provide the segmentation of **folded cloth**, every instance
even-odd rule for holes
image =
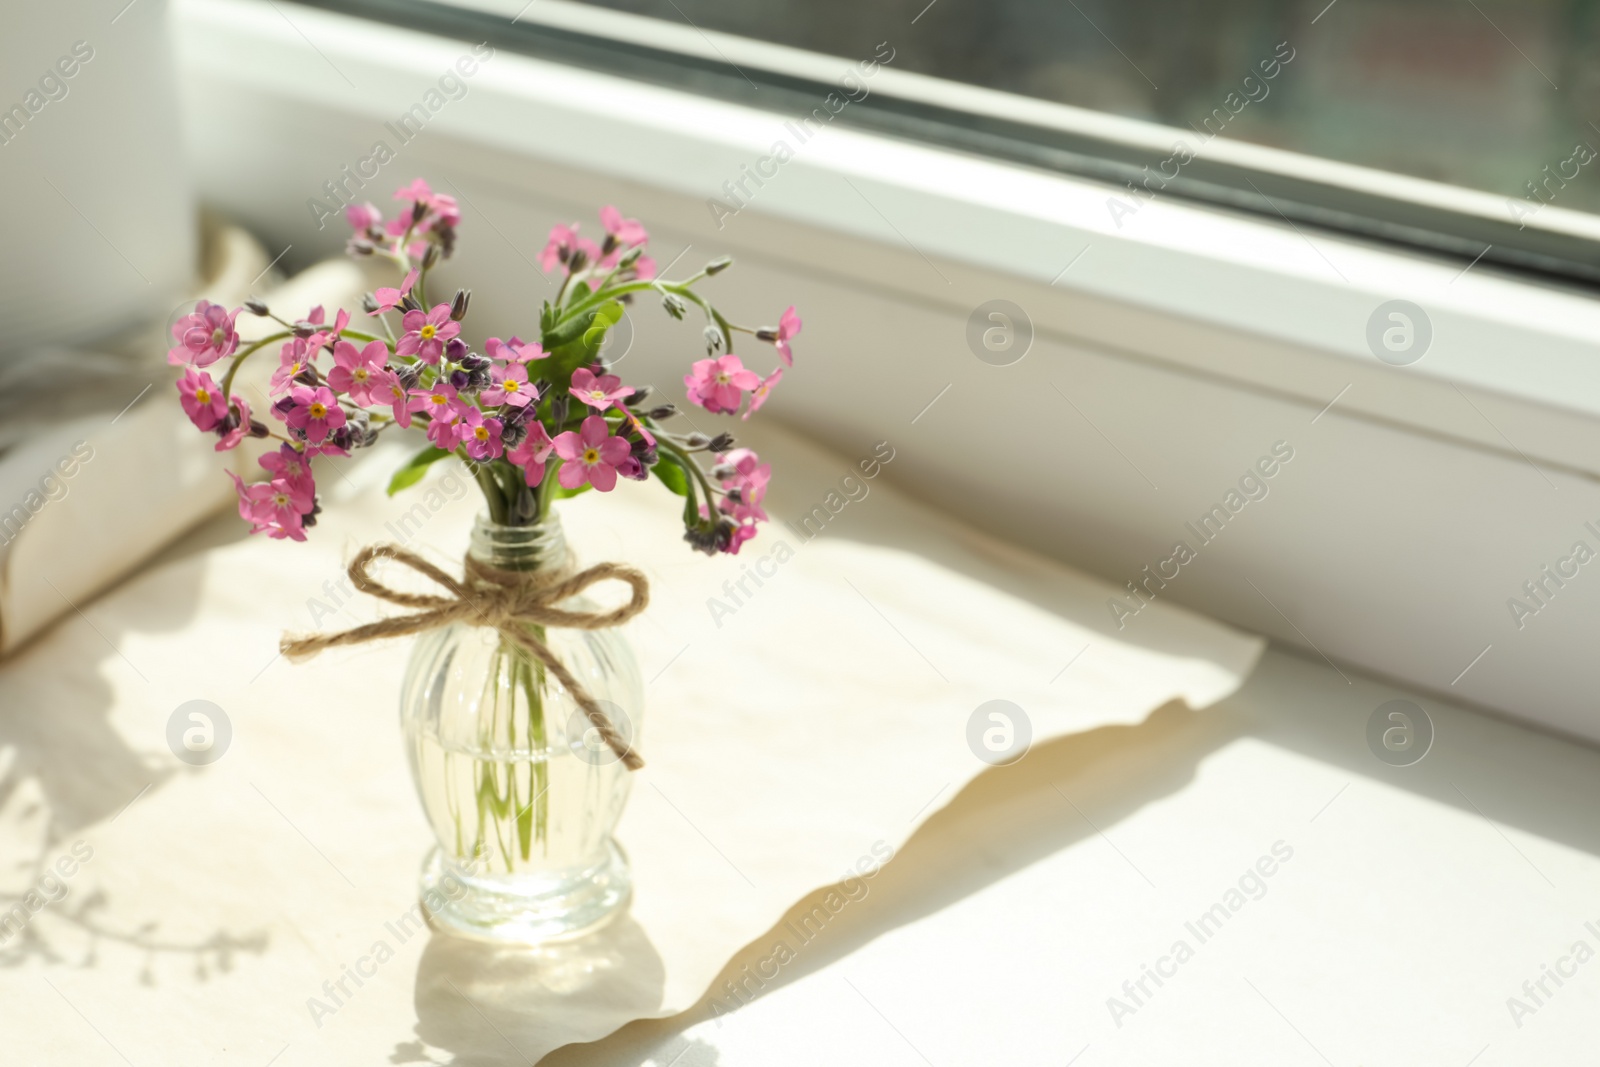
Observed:
[[[477,945],[410,926],[420,861],[433,842],[411,784],[395,712],[409,641],[342,647],[295,667],[275,654],[281,630],[345,629],[392,611],[344,585],[344,564],[361,545],[392,540],[454,568],[480,505],[469,477],[440,463],[419,486],[391,499],[382,490],[395,460],[416,443],[394,442],[318,475],[328,504],[307,544],[294,544],[206,531],[189,550],[137,576],[0,667],[0,776],[12,743],[10,804],[0,803],[0,829],[48,860],[80,838],[95,856],[26,927],[42,948],[0,969],[0,1001],[29,1025],[7,1028],[8,1052],[23,1062],[101,1040],[59,1002],[63,995],[133,1062],[349,1064],[356,1063],[532,1063],[566,1043],[594,1040],[637,1018],[667,1015],[696,1004],[732,957],[812,891],[889,861],[922,822],[985,769],[986,702],[1011,701],[1010,729],[1043,739],[1141,719],[1175,700],[1199,709],[1233,692],[1260,652],[1260,642],[1157,600],[1119,632],[1106,606],[1110,586],[971,530],[893,489],[894,443],[858,456],[836,457],[773,425],[738,429],[774,468],[770,526],[736,556],[707,560],[682,543],[678,502],[654,485],[584,495],[559,505],[578,565],[615,561],[642,568],[652,580],[652,607],[627,627],[649,686],[637,743],[645,758],[617,836],[632,861],[636,892],[629,913],[590,937],[529,952]],[[214,765],[180,772],[165,739],[180,704],[211,700],[227,714],[232,744]],[[150,934],[98,940],[93,966],[66,971],[91,942],[91,922]],[[73,918],[76,898],[101,901],[88,920]]]
[[[125,391],[120,400],[86,414],[31,427],[22,442],[0,456],[0,657],[12,652],[49,623],[126,575],[161,547],[235,499],[225,468],[250,478],[261,449],[253,441],[221,458],[214,453],[215,437],[195,430],[171,393],[176,372],[163,359],[172,339],[146,335],[140,341],[145,350],[122,357],[55,352],[39,367],[64,380],[79,372],[92,379],[97,369],[113,374]],[[209,249],[214,266],[197,297],[238,307],[270,265],[258,244],[240,229],[226,227],[216,230]],[[262,297],[284,317],[303,316],[315,304],[354,306],[365,284],[357,267],[342,261],[331,261],[308,270]],[[260,416],[266,412],[265,383],[277,361],[275,346],[248,361],[234,385]],[[273,322],[242,313],[237,322],[247,339],[279,328]]]

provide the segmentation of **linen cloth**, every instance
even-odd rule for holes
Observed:
[[[15,650],[47,624],[127,574],[166,543],[229,504],[234,496],[231,483],[217,474],[224,465],[250,481],[260,476],[255,460],[265,448],[261,442],[248,440],[239,448],[218,457],[213,435],[198,432],[175,402],[173,384],[180,372],[153,359],[140,359],[148,371],[144,392],[131,385],[126,408],[98,411],[51,426],[0,458],[0,656]],[[215,264],[195,295],[232,308],[257,291],[274,311],[293,321],[315,305],[355,307],[365,284],[361,271],[352,263],[333,259],[302,272],[281,285],[272,285],[269,259],[255,239],[236,227],[219,227],[209,240],[206,259]],[[234,392],[243,395],[259,421],[270,421],[267,381],[278,363],[278,343],[252,354],[238,375]],[[245,340],[279,331],[278,324],[242,312],[236,323]],[[173,342],[165,332],[142,340],[143,346],[164,352]],[[227,364],[221,362],[207,369],[219,382]]]
[[[1105,605],[1111,587],[970,530],[892,489],[893,459],[867,482],[855,456],[835,456],[779,428],[749,424],[736,429],[774,468],[770,526],[737,557],[703,558],[682,543],[678,501],[655,485],[587,494],[559,506],[580,564],[616,559],[643,567],[653,583],[651,609],[628,626],[648,686],[639,747],[646,759],[617,835],[632,862],[636,893],[628,914],[590,938],[532,952],[488,948],[432,933],[396,936],[431,838],[411,785],[395,712],[407,641],[337,649],[297,667],[275,656],[279,631],[342,627],[379,618],[387,608],[337,588],[356,547],[403,533],[444,567],[457,567],[478,502],[471,484],[438,466],[421,486],[391,500],[382,492],[401,445],[321,470],[326,510],[304,546],[246,537],[231,515],[205,527],[118,589],[75,612],[0,669],[0,828],[6,856],[52,864],[80,841],[93,855],[1,950],[0,1029],[16,1061],[304,1064],[531,1063],[564,1044],[596,1039],[637,1018],[667,1015],[696,1003],[729,960],[807,894],[882,863],[986,766],[969,744],[969,721],[983,702],[1006,699],[1023,709],[1035,741],[1112,724],[1132,724],[1174,700],[1201,709],[1233,692],[1260,653],[1260,642],[1158,601],[1119,633]],[[231,746],[209,767],[179,764],[165,742],[174,710],[194,698],[215,701],[231,722]],[[21,866],[0,887],[6,905],[40,881],[39,866]],[[820,507],[828,522],[806,541],[791,523]]]

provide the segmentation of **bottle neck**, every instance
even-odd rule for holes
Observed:
[[[525,571],[557,570],[566,565],[568,558],[566,540],[559,519],[553,515],[536,524],[523,526],[511,526],[495,523],[480,513],[472,531],[469,552],[474,560],[502,570]]]

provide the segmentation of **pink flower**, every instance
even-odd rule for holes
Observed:
[[[774,345],[786,366],[792,366],[793,361],[792,354],[788,341],[802,330],[802,322],[796,312],[795,307],[791,305],[781,316],[779,326],[775,332]]]
[[[391,404],[394,421],[402,428],[408,428],[411,424],[411,397],[394,371],[384,368],[374,374],[374,385],[371,391],[372,403],[377,404],[386,402]]]
[[[215,427],[219,432],[219,441],[214,447],[217,452],[235,449],[250,432],[251,412],[247,402],[243,396],[233,396],[232,401],[234,411]]]
[[[608,205],[601,208],[599,214],[604,230],[617,240],[618,244],[625,248],[648,242],[648,233],[638,219],[624,218],[614,206]]]
[[[289,488],[299,502],[301,511],[310,511],[315,499],[315,483],[308,458],[292,445],[285,442],[278,451],[264,454],[258,460],[259,465],[272,474],[274,483],[281,483]]]
[[[633,269],[639,281],[647,281],[656,277],[656,269],[655,262],[651,257],[641,255],[635,262]]]
[[[506,453],[506,458],[517,466],[523,468],[526,484],[531,487],[539,485],[545,474],[545,464],[553,448],[553,444],[543,424],[534,420],[530,425],[527,434],[521,442]]]
[[[172,335],[179,343],[168,351],[168,363],[175,366],[187,365],[204,368],[233,353],[239,345],[239,336],[235,328],[235,320],[243,309],[237,308],[230,312],[222,306],[199,300],[194,313],[181,318],[172,326]]]
[[[758,531],[755,523],[742,523],[735,526],[731,533],[729,542],[724,551],[731,555],[737,555],[743,542],[755,537]]]
[[[514,407],[525,407],[533,400],[538,398],[534,387],[530,385],[526,369],[517,363],[492,366],[490,374],[493,385],[480,394],[481,402],[486,405],[506,405]]]
[[[315,352],[324,346],[338,340],[343,329],[348,325],[350,317],[347,311],[340,309],[336,314],[335,324],[332,330],[320,330],[305,338],[308,350]],[[319,327],[325,325],[325,312],[323,306],[319,305],[313,308],[305,321]]]
[[[427,435],[438,448],[452,450],[460,441],[460,434],[457,425],[468,405],[459,400],[455,388],[441,381],[426,389],[412,389],[409,411],[426,414],[430,420]]]
[[[459,431],[470,457],[482,461],[498,458],[503,452],[501,420],[493,417],[485,418],[477,408],[468,406],[463,413],[459,425]]]
[[[465,439],[462,424],[464,412],[472,408],[452,407],[439,413],[430,421],[425,434],[435,447],[445,451],[451,451]]]
[[[393,195],[393,199],[427,203],[431,200],[434,194],[427,182],[419,177],[414,179],[409,185],[400,187]]]
[[[269,536],[280,539],[288,538],[303,542],[306,538],[303,529],[304,515],[312,510],[315,501],[305,501],[303,508],[301,499],[281,480],[246,484],[233,472],[227,471],[228,476],[234,481],[238,495],[238,505],[240,516],[252,524],[252,533],[268,532]]]
[[[316,350],[309,348],[305,340],[300,338],[292,338],[283,345],[280,351],[280,366],[272,375],[269,384],[269,394],[276,396],[287,391],[295,384],[293,379],[314,364]]]
[[[441,226],[454,227],[460,223],[460,215],[456,199],[448,195],[435,193],[425,180],[416,177],[410,185],[400,188],[394,195],[394,199],[424,204],[435,214],[436,219],[424,219],[418,226],[419,231],[427,231],[435,221]]]
[[[539,255],[540,266],[544,272],[549,273],[560,263],[564,263],[577,245],[579,223],[574,223],[569,226],[561,224],[554,225],[549,234],[546,245]]]
[[[287,411],[285,418],[289,427],[303,431],[307,440],[312,444],[321,444],[331,431],[345,424],[346,416],[332,391],[325,386],[311,387],[300,385],[290,390],[291,405]]]
[[[620,401],[635,392],[632,387],[622,386],[618,377],[613,375],[597,376],[586,367],[580,367],[573,372],[570,389],[571,393],[585,403],[601,412],[616,404],[619,408],[623,406]]]
[[[737,493],[737,500],[725,496],[719,503],[719,509],[740,522],[766,521],[768,516],[760,505],[766,494],[771,475],[770,464],[761,463],[758,455],[753,450],[741,448],[728,452],[722,459],[722,463],[734,469],[722,479],[723,488]]]
[[[617,477],[616,467],[631,453],[627,440],[610,435],[607,421],[598,415],[591,415],[583,420],[578,432],[567,431],[557,436],[552,443],[556,454],[564,461],[559,473],[559,483],[570,490],[589,483],[598,491],[607,492],[614,488]]]
[[[385,369],[389,351],[383,341],[372,341],[359,351],[351,342],[339,341],[334,348],[335,367],[327,376],[328,384],[336,391],[348,393],[355,402],[363,406],[382,403],[382,393],[375,396],[374,392],[382,383],[378,371]]]
[[[189,367],[176,385],[180,395],[180,402],[185,412],[197,428],[204,431],[212,430],[228,414],[228,399],[208,373]]]
[[[451,320],[451,305],[442,302],[426,313],[419,309],[406,312],[403,317],[403,327],[407,332],[402,336],[395,349],[396,355],[416,355],[424,362],[436,365],[442,356],[445,343],[459,334],[461,330],[460,324]]]
[[[752,393],[749,406],[742,416],[744,420],[748,420],[750,416],[760,409],[770,395],[773,388],[781,381],[783,374],[783,368],[774,368],[771,375],[763,379]]]
[[[405,276],[400,288],[380,287],[375,290],[375,296],[378,307],[368,315],[376,315],[396,308],[410,291],[419,276],[418,269],[411,269]]]
[[[504,362],[523,363],[548,358],[549,354],[537,343],[526,343],[515,335],[507,342],[495,337],[488,338],[485,344],[485,351],[490,358]]]
[[[692,365],[692,373],[684,377],[689,401],[713,413],[736,411],[740,405],[743,391],[753,390],[759,387],[761,380],[755,372],[745,369],[741,359],[737,355],[729,354],[719,358],[699,360]]]
[[[354,230],[363,232],[379,226],[383,222],[381,212],[374,205],[369,202],[361,205],[353,203],[346,206],[345,211],[346,220]]]

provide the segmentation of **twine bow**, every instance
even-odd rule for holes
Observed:
[[[533,572],[501,570],[467,556],[464,566],[465,578],[460,582],[424,559],[395,545],[372,545],[361,549],[347,570],[355,589],[415,611],[331,634],[283,635],[279,650],[291,661],[305,660],[328,648],[421,633],[460,621],[493,628],[544,665],[572,695],[603,740],[631,771],[645,764],[584,687],[530,627],[539,625],[596,631],[622,624],[646,609],[649,597],[647,577],[638,570],[618,563],[602,563],[578,572]],[[390,558],[428,577],[452,595],[446,596],[405,593],[382,585],[368,573],[368,566],[378,558]],[[559,609],[553,606],[598,582],[619,580],[633,587],[630,601],[608,612],[584,612]]]

